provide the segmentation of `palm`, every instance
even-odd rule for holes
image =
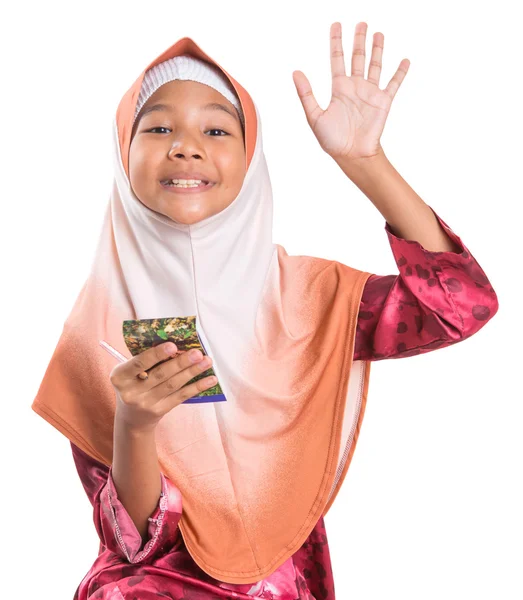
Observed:
[[[385,90],[379,89],[379,79],[383,46],[383,34],[375,33],[368,79],[364,79],[366,23],[358,23],[355,33],[351,76],[346,76],[341,41],[341,23],[334,23],[331,27],[331,51],[332,97],[328,107],[324,112],[317,104],[306,76],[300,71],[294,71],[294,81],[309,124],[324,151],[334,158],[358,159],[372,156],[380,150],[380,138],[395,94],[408,69],[409,61],[405,58]]]

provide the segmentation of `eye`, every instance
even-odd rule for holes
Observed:
[[[167,130],[167,128],[165,127],[157,127],[147,130],[147,132],[154,132],[154,131],[159,129],[163,129]]]
[[[226,135],[230,135],[228,133],[223,130],[219,129],[215,129],[217,128],[208,130],[209,131],[220,131]],[[222,137],[220,136],[211,136],[214,137]]]

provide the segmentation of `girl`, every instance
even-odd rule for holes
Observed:
[[[391,104],[409,64],[404,60],[384,91],[378,89],[384,36],[375,33],[368,78],[364,77],[366,23],[356,25],[350,77],[345,72],[339,22],[331,26],[332,101],[325,112],[318,107],[306,77],[297,70],[293,78],[308,121],[321,146],[381,211],[399,275],[378,276],[333,261],[305,256],[290,256],[272,240],[272,193],[263,151],[260,116],[248,92],[190,38],[182,38],[151,63],[121,99],[114,124],[114,184],[91,272],[67,321],[32,408],[69,439],[79,475],[94,509],[94,523],[100,539],[99,556],[76,590],[75,600],[130,598],[265,598],[284,600],[335,598],[324,519],[340,488],[355,449],[365,409],[372,360],[412,356],[456,343],[476,333],[498,310],[497,296],[484,272],[458,236],[420,199],[388,162],[379,142]],[[122,337],[122,320],[194,315],[210,357],[180,353],[172,343],[164,343],[131,358]],[[190,404],[184,401],[217,383],[203,379],[184,385],[212,365],[228,401]],[[104,339],[130,358],[119,365],[97,344]]]

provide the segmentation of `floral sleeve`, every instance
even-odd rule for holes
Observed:
[[[162,490],[157,507],[150,517],[147,540],[143,540],[134,523],[118,497],[112,476],[112,468],[92,458],[71,442],[71,446],[76,467],[84,488],[93,507],[93,519],[101,544],[101,549],[106,548],[130,563],[138,563],[146,560],[155,559],[169,551],[176,542],[179,536],[178,523],[182,513],[182,498],[179,489],[161,472]]]
[[[427,352],[459,342],[471,336],[482,328],[498,311],[498,298],[485,273],[463,242],[438,215],[434,213],[445,232],[459,247],[459,252],[448,251],[444,252],[429,251],[416,241],[403,239],[393,234],[389,224],[385,223],[385,230],[399,271],[399,275],[371,275],[365,285],[359,311],[354,354],[354,360],[365,360],[374,361],[391,358],[402,358]]]

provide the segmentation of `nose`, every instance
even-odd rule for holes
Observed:
[[[179,152],[174,152],[170,151],[169,154],[170,157],[183,158],[187,155],[191,153],[188,152],[183,152],[177,151]],[[191,156],[197,158],[202,158],[201,154],[197,153],[193,153]]]
[[[170,158],[174,157],[178,158],[182,158],[190,156],[197,158],[202,158],[203,154],[203,151],[199,145],[195,141],[191,141],[186,136],[183,140],[179,140],[173,143],[173,144],[169,150],[168,154]]]

